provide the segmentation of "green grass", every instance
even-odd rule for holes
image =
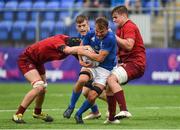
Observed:
[[[107,109],[107,105],[102,101],[98,99],[97,102],[99,106],[100,112],[102,113],[102,117],[97,120],[87,120],[84,125],[77,125],[73,117],[75,112],[70,119],[64,119],[62,115],[64,111],[68,105],[70,98],[73,84],[49,84],[45,102],[43,106],[45,112],[53,116],[55,120],[51,123],[46,123],[40,120],[32,119],[33,103],[29,108],[24,115],[24,120],[28,123],[24,124],[16,124],[11,121],[12,116],[15,112],[19,104],[24,96],[31,88],[28,84],[24,84],[10,83],[8,84],[0,84],[0,129],[89,129],[126,129],[180,129],[180,86],[140,86],[128,85],[124,87],[128,109],[132,113],[133,117],[129,119],[125,119],[121,121],[121,124],[117,125],[104,125],[103,123],[105,120],[105,114]],[[85,98],[82,95],[76,107],[77,109]],[[87,113],[83,114],[86,115]]]

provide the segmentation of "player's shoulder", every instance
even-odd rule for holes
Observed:
[[[95,36],[95,31],[91,30],[93,31],[86,32],[88,33],[83,37],[86,38],[91,38]]]
[[[124,27],[129,28],[127,29],[137,28],[137,26],[132,20],[128,20]]]
[[[115,34],[114,32],[109,31],[106,36],[105,39],[106,40],[111,40],[112,41],[116,39]]]

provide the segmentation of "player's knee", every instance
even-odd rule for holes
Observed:
[[[89,102],[94,103],[94,101],[95,101],[98,96],[99,98],[99,96],[102,92],[102,91],[99,87],[95,86],[94,85],[92,89],[88,94],[88,101],[91,101]]]
[[[33,89],[34,87],[37,91],[38,89],[38,93],[43,93],[41,94],[45,93],[45,89],[46,85],[45,85],[44,81],[40,80],[42,81],[36,81],[33,85]]]
[[[41,95],[45,94],[45,88],[42,86],[37,87],[35,88],[38,92],[39,95]]]
[[[85,84],[88,80],[84,78],[79,78],[78,81],[79,84],[84,86]]]
[[[88,94],[87,100],[91,103],[94,103],[96,99],[98,96],[98,95],[96,91],[90,91]]]

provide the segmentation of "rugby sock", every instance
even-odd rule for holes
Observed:
[[[126,103],[124,94],[123,90],[120,91],[115,93],[114,95],[119,105],[120,110],[123,111],[127,111]]]
[[[97,104],[94,104],[91,108],[92,113],[99,113],[99,112]]]
[[[81,91],[79,92],[73,92],[75,91],[72,92],[71,101],[69,107],[72,108],[74,108],[76,103],[79,98],[80,94],[81,96]]]
[[[87,110],[92,107],[93,103],[92,105],[88,100],[85,100],[84,102],[77,112],[76,115],[81,116],[82,116],[83,113]]]
[[[114,96],[107,96],[108,109],[109,113],[109,120],[112,121],[114,120],[114,117],[116,113],[116,100]]]
[[[34,113],[38,115],[38,114],[42,114],[41,113],[42,108],[35,108],[34,111]]]
[[[18,114],[22,114],[23,115],[26,110],[26,108],[24,108],[24,107],[20,105],[17,112],[16,111],[16,116]]]

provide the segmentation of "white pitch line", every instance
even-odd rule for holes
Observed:
[[[124,128],[120,130],[180,130],[180,129],[175,129],[177,128],[173,129],[168,129],[170,128],[166,129],[160,129],[162,128],[158,129],[160,128],[156,129],[142,129],[144,128],[135,129],[131,128],[133,129],[128,129]],[[89,130],[113,130],[111,129],[105,129],[107,128],[100,129],[88,128],[88,129]],[[70,129],[60,129],[63,130],[87,130],[87,129],[72,129],[74,128]],[[61,130],[59,129],[35,129],[37,130]],[[34,129],[30,129],[26,128],[28,129],[12,129],[15,130],[34,130]],[[1,130],[13,130],[11,129],[0,129]],[[112,128],[115,130],[119,130],[119,127],[118,129]]]
[[[134,109],[138,110],[139,108],[139,110],[144,109],[149,110],[153,110],[162,109],[160,110],[164,109],[168,109],[166,110],[173,109],[180,109],[180,106],[171,106],[163,107],[154,106],[150,107],[134,107],[130,109]],[[60,108],[58,109],[42,109],[45,111],[63,111],[66,109]],[[12,110],[8,109],[10,110],[5,109],[7,110],[0,110],[0,112],[14,112],[18,110],[13,109],[15,110],[11,109]],[[27,111],[32,111],[32,109],[27,109]]]

